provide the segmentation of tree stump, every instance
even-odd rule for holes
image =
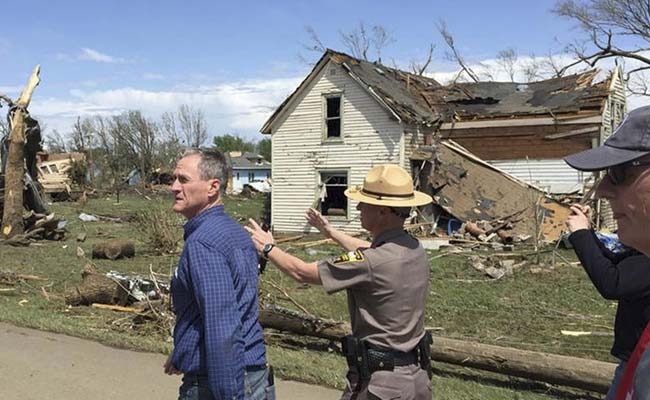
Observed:
[[[65,295],[65,300],[66,304],[74,306],[85,305],[90,305],[93,303],[124,305],[128,304],[128,290],[121,285],[115,280],[96,272],[92,266],[87,265],[82,273],[82,280],[79,286],[68,291]]]
[[[93,244],[92,255],[93,258],[108,259],[115,260],[119,258],[129,258],[135,256],[135,245],[133,240],[129,239],[115,239],[104,242]]]

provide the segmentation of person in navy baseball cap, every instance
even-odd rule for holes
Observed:
[[[585,205],[575,204],[571,207],[572,213],[565,223],[571,232],[569,238],[582,264],[594,284],[606,299],[618,300],[615,325],[615,337],[612,354],[620,359],[606,399],[650,399],[650,350],[650,328],[648,321],[650,306],[650,228],[650,105],[631,111],[621,124],[602,146],[568,156],[564,160],[575,169],[586,171],[606,171],[605,175],[596,188],[596,196],[608,200],[618,225],[618,237],[622,243],[644,254],[609,257],[602,249],[591,226],[590,209]]]

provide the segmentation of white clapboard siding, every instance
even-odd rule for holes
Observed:
[[[301,92],[293,108],[273,126],[272,137],[272,224],[275,230],[283,232],[304,231],[310,229],[303,217],[305,210],[313,205],[317,197],[320,172],[333,171],[346,171],[348,175],[348,185],[361,185],[365,175],[372,166],[381,163],[404,163],[404,155],[401,125],[366,91],[348,75],[342,67],[330,62]],[[343,143],[328,143],[322,141],[323,117],[323,94],[339,91],[343,94],[342,111],[342,123]],[[330,221],[338,228],[347,231],[357,231],[361,229],[355,202],[348,201],[348,219],[332,217]]]
[[[488,162],[494,166],[524,181],[546,190],[552,193],[570,193],[583,188],[584,179],[589,178],[591,174],[578,171],[570,167],[561,159],[549,159],[531,160],[521,159],[519,160],[493,160]]]

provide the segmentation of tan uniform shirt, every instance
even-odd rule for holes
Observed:
[[[362,249],[348,253],[336,258],[319,262],[318,266],[321,280],[324,288],[329,294],[345,289],[347,290],[349,309],[353,334],[357,337],[381,347],[407,352],[415,347],[424,334],[424,312],[429,283],[430,271],[426,253],[418,241],[401,229],[393,229],[380,234],[373,242],[371,248]]]

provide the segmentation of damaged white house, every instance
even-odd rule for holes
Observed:
[[[361,228],[355,203],[346,199],[342,192],[349,186],[362,184],[364,176],[372,166],[381,163],[396,163],[408,169],[419,164],[410,160],[415,148],[432,145],[435,141],[453,139],[482,159],[487,160],[531,183],[562,193],[582,188],[582,176],[566,167],[561,160],[565,155],[599,145],[620,121],[626,109],[623,81],[618,69],[602,82],[594,83],[596,71],[526,84],[489,82],[453,84],[445,87],[432,79],[354,58],[345,54],[328,50],[301,84],[276,110],[260,130],[272,138],[273,179],[271,223],[277,231],[307,231],[309,227],[304,220],[302,211],[309,207],[318,207],[339,229],[355,232]]]

